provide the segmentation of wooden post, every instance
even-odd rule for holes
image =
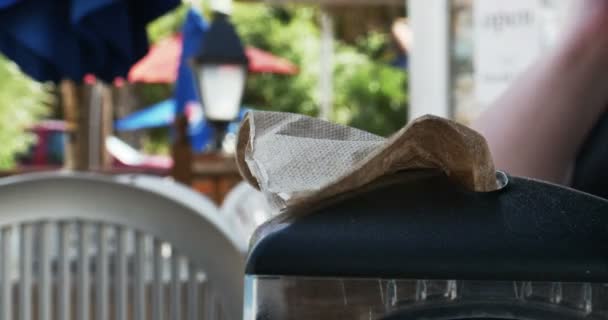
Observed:
[[[112,161],[105,149],[105,138],[112,130],[112,113],[111,94],[108,88],[100,82],[93,85],[77,86],[72,80],[63,80],[60,85],[65,120],[67,124],[68,136],[65,151],[65,168],[73,170],[84,171],[95,169],[101,169]]]
[[[82,105],[83,111],[83,116],[81,124],[86,132],[87,138],[84,142],[86,143],[86,149],[88,164],[83,170],[97,169],[101,168],[101,161],[102,157],[101,152],[103,148],[101,141],[103,110],[103,84],[99,83],[96,83],[91,86],[85,86],[88,96]]]
[[[192,172],[192,185],[194,189],[208,196],[212,199],[219,205],[223,202],[225,196],[234,186],[242,180],[239,173],[236,161],[233,155],[229,155],[218,153],[205,153],[193,155]]]
[[[192,161],[193,157],[192,153],[192,149],[187,132],[188,128],[188,119],[183,115],[176,115],[175,122],[175,126],[176,132],[174,141],[172,147],[173,166],[171,171],[171,175],[175,180],[188,186],[192,186],[192,168],[193,166]]]
[[[114,94],[114,98],[113,102],[114,106],[114,113],[118,119],[125,117],[133,112],[137,110],[137,106],[142,104],[138,96],[135,92],[137,84],[124,83],[113,88]],[[115,133],[118,137],[130,145],[136,148],[139,148],[141,144],[140,138],[141,134],[138,131],[121,132]]]
[[[78,148],[77,137],[75,132],[78,121],[78,111],[79,95],[75,83],[69,80],[65,80],[60,83],[60,91],[64,118],[67,128],[67,139],[65,147],[64,162],[64,168],[72,170],[76,169],[76,165],[79,151]]]
[[[113,98],[113,92],[111,86],[105,86],[103,91],[102,110],[101,142],[101,169],[108,170],[106,169],[111,169],[113,160],[111,155],[109,154],[108,150],[105,146],[105,140],[113,134],[114,111]]]

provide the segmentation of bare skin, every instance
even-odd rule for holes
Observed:
[[[490,107],[471,125],[487,138],[497,167],[515,175],[532,177],[561,184],[568,184],[576,156],[586,137],[608,105],[608,0],[585,0],[578,3],[578,9],[572,25],[552,52],[540,59],[528,70]]]

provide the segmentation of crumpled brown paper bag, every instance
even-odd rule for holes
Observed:
[[[243,121],[238,136],[236,157],[240,172],[247,181],[264,193],[272,206],[280,210],[298,206],[313,206],[333,197],[358,189],[379,179],[397,172],[412,169],[439,169],[456,182],[473,191],[482,192],[494,191],[498,188],[492,158],[485,139],[477,132],[455,122],[433,116],[424,116],[415,120],[388,139],[356,129],[297,114],[255,111],[249,113]]]

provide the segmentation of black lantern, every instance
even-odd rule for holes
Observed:
[[[214,147],[216,151],[221,150],[224,137],[228,124],[236,119],[239,113],[242,95],[244,90],[248,67],[248,60],[239,37],[227,14],[216,11],[214,15],[214,19],[206,35],[200,51],[191,62],[191,67],[196,80],[198,94],[201,101],[206,119],[215,129]]]

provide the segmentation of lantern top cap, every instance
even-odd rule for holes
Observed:
[[[228,15],[222,12],[214,12],[214,19],[201,44],[201,48],[193,59],[193,64],[232,64],[248,66],[248,59],[245,52],[244,47],[237,33],[235,28],[231,22]]]

